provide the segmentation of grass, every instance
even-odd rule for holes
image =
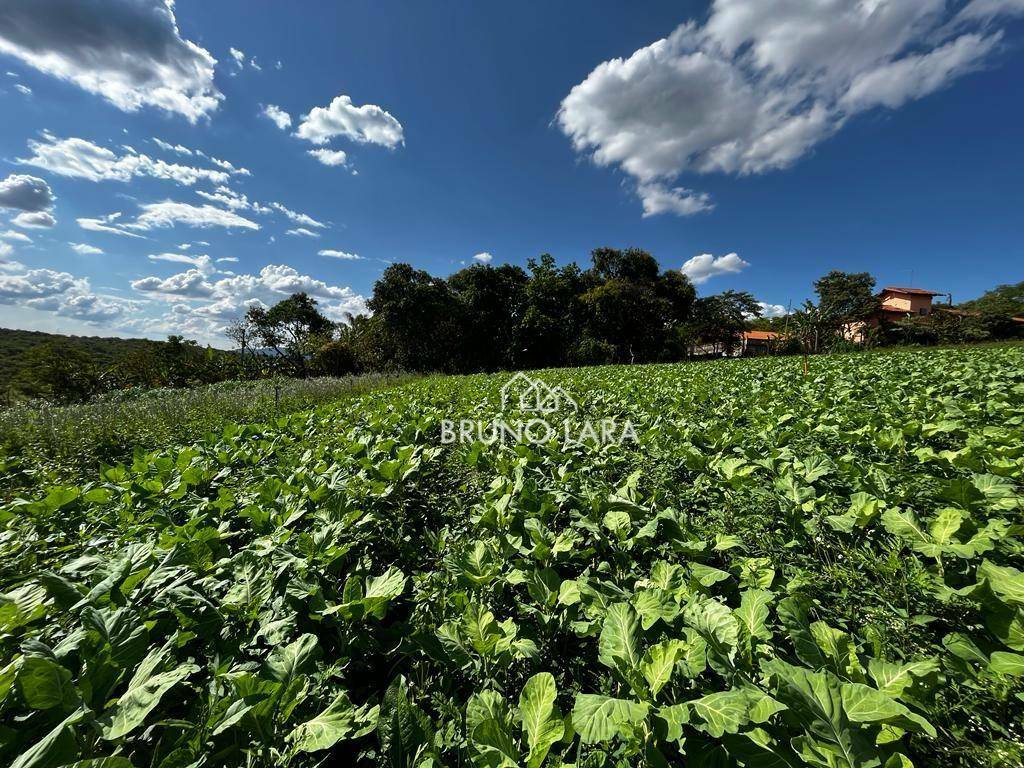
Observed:
[[[71,482],[95,472],[100,462],[111,463],[130,458],[136,447],[155,448],[189,442],[232,423],[263,421],[408,381],[412,376],[392,374],[366,374],[357,376],[224,382],[190,389],[130,390],[105,394],[85,404],[62,406],[33,402],[0,409],[0,475],[0,487],[52,482]]]

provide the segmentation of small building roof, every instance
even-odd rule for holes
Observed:
[[[745,340],[773,340],[781,337],[782,334],[776,332],[755,330],[753,331],[744,331],[742,335]]]
[[[910,295],[931,296],[935,296],[944,295],[940,292],[936,292],[924,289],[888,286],[882,289],[882,293],[898,293]]]

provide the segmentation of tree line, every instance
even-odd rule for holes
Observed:
[[[549,253],[528,261],[527,266],[474,264],[443,279],[403,263],[390,265],[375,284],[368,306],[372,313],[334,322],[324,315],[313,296],[298,292],[270,307],[256,305],[228,326],[227,335],[236,348],[232,351],[215,350],[177,336],[131,349],[113,364],[101,363],[82,350],[53,344],[30,349],[21,356],[14,382],[21,395],[65,401],[84,400],[98,392],[133,387],[181,387],[226,380],[282,376],[300,377],[395,371],[457,373],[619,363],[673,362],[697,356],[731,354],[741,346],[741,333],[751,328],[777,331],[769,351],[811,354],[872,345],[958,343],[1015,337],[1024,326],[1011,318],[1024,311],[1024,283],[999,287],[955,311],[872,323],[881,306],[872,275],[832,271],[814,282],[815,299],[779,318],[762,318],[761,306],[750,293],[729,290],[700,297],[688,277],[678,270],[662,271],[652,255],[640,249],[597,248],[585,270],[574,262],[560,267]],[[854,343],[850,330],[859,328],[860,337]]]
[[[389,266],[375,285],[367,316],[350,317],[346,324],[331,326],[311,298],[300,293],[270,308],[254,307],[228,330],[241,350],[268,349],[297,376],[316,369],[334,374],[366,370],[440,371],[449,373],[617,363],[673,362],[689,356],[698,342],[712,340],[731,345],[752,317],[760,316],[760,306],[750,293],[730,291],[699,298],[691,281],[679,270],[661,271],[655,258],[643,250],[600,248],[592,252],[592,265],[584,270],[574,263],[560,267],[549,253],[528,261],[527,269],[512,265],[473,265],[442,279],[404,263]]]

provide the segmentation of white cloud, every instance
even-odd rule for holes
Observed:
[[[972,0],[962,10],[957,18],[957,22],[964,22],[981,20],[986,21],[1001,16],[1007,16],[1024,15],[1024,0]]]
[[[493,255],[488,252],[481,252],[473,256],[474,260],[482,264],[490,264],[493,260]]]
[[[214,288],[207,280],[206,274],[199,269],[190,269],[184,272],[176,274],[166,278],[148,277],[130,282],[133,289],[140,292],[187,298],[208,298],[214,296]]]
[[[236,167],[231,162],[214,157],[201,150],[189,148],[180,144],[174,145],[155,137],[151,141],[165,151],[171,151],[189,157],[195,156],[206,159],[219,168],[233,175],[251,176],[251,172],[247,169],[243,167]]]
[[[284,265],[269,265],[262,268],[258,275],[229,275],[213,281],[195,268],[167,278],[148,277],[132,282],[133,288],[150,297],[173,302],[167,315],[142,327],[150,331],[184,332],[207,338],[220,338],[227,323],[244,313],[251,306],[269,306],[296,292],[302,291],[317,299],[324,314],[336,321],[344,320],[346,313],[365,314],[367,310],[365,299],[348,287],[336,286],[300,273],[292,267]]]
[[[262,108],[261,114],[271,120],[280,130],[286,130],[290,128],[292,124],[292,119],[290,115],[278,106],[272,104],[268,104]]]
[[[0,53],[8,54],[45,73],[73,83],[104,98],[123,111],[133,112],[146,105],[182,115],[193,123],[215,110],[223,97],[214,84],[215,59],[197,43],[182,39],[176,23],[172,0],[5,0],[0,22]]]
[[[178,184],[190,186],[202,181],[214,184],[223,184],[230,178],[230,171],[198,168],[151,158],[128,148],[125,154],[119,155],[112,151],[81,138],[59,139],[48,133],[42,133],[43,141],[30,140],[28,145],[33,154],[30,158],[18,159],[20,163],[45,169],[63,176],[86,179],[93,182],[106,181],[126,182],[138,177],[150,177],[174,181]]]
[[[305,214],[293,211],[279,203],[275,202],[270,204],[270,206],[282,213],[288,218],[295,223],[306,227],[321,228],[325,228],[326,224],[320,222]]]
[[[894,62],[880,66],[857,77],[841,100],[842,106],[852,111],[857,111],[876,106],[883,106],[894,109],[913,99],[919,98],[942,88],[955,76],[980,66],[987,55],[996,47],[1002,35],[997,33],[989,36],[966,34],[934,50],[922,55],[911,55]]]
[[[224,210],[208,205],[195,206],[185,203],[169,201],[141,205],[142,212],[133,223],[123,226],[138,230],[147,230],[174,226],[179,224],[200,228],[220,227],[259,230],[260,225],[233,212]]]
[[[64,272],[58,272],[48,269],[33,269],[20,274],[10,274],[0,275],[0,302],[11,303],[12,299],[27,298],[41,298],[63,293],[79,284],[71,274]]]
[[[343,260],[347,260],[351,261],[358,260],[363,260],[363,257],[353,253],[330,249],[319,250],[318,255]]]
[[[775,304],[758,301],[757,302],[761,309],[761,317],[768,318],[773,318],[782,317],[788,314],[787,308],[783,305],[779,304]]]
[[[1000,33],[977,28],[963,34],[966,21],[950,24],[953,7],[944,0],[827,0],[769,3],[758,0],[714,0],[706,23],[686,22],[666,37],[629,55],[601,63],[563,99],[556,121],[577,150],[601,166],[617,166],[635,180],[647,216],[665,212],[687,215],[709,203],[699,192],[677,192],[668,185],[682,174],[757,174],[788,167],[834,133],[858,112],[881,106],[892,108],[934,92],[984,63],[1000,41]],[[1024,0],[977,0],[976,18],[1021,11]]]
[[[750,265],[735,253],[731,253],[717,258],[710,254],[704,254],[693,257],[684,263],[681,270],[695,285],[699,285],[716,276],[725,274],[738,273]]]
[[[15,230],[8,230],[5,232],[0,232],[0,240],[5,240],[26,243],[32,243],[33,241],[29,236]]]
[[[45,211],[39,212],[25,212],[18,215],[11,220],[11,223],[16,226],[28,229],[48,229],[56,226],[57,222],[56,218],[50,213]]]
[[[20,83],[16,83],[13,87],[19,92],[26,96],[31,96],[33,92],[31,88]]]
[[[216,259],[216,263],[236,263],[240,260],[236,257],[222,257]]]
[[[192,266],[203,274],[208,275],[214,273],[213,260],[207,255],[192,255],[173,253],[163,253],[159,254],[151,254],[147,257],[150,261],[159,262],[184,263]]]
[[[105,252],[101,249],[88,244],[78,243],[69,243],[70,247],[77,253],[81,255],[100,255]]]
[[[122,215],[119,211],[104,217],[94,218],[77,218],[76,223],[83,229],[89,231],[101,232],[139,239],[145,239],[143,236],[126,230],[123,227],[118,221]]]
[[[138,302],[94,293],[91,288],[88,279],[76,277],[66,272],[60,272],[49,269],[28,269],[16,262],[0,262],[0,304],[19,306],[49,312],[97,325],[122,320],[140,309]]]
[[[231,56],[239,70],[243,69],[245,65],[245,61],[246,57],[244,52],[238,49],[232,47],[228,49]]]
[[[55,198],[47,182],[42,179],[27,175],[13,174],[0,182],[0,208],[14,209],[31,213],[51,210],[53,206]]]
[[[308,151],[308,154],[314,157],[322,164],[333,167],[340,166],[345,166],[347,163],[347,155],[344,151],[321,148]]]
[[[319,233],[310,230],[306,228],[299,227],[299,228],[290,229],[286,231],[286,235],[316,238],[320,237]]]
[[[643,218],[668,212],[681,216],[687,216],[714,209],[714,205],[707,193],[697,193],[682,187],[669,188],[663,184],[655,182],[638,185],[638,192],[643,204]]]
[[[209,201],[220,204],[233,210],[250,210],[256,213],[263,214],[272,213],[273,209],[254,201],[250,201],[244,193],[239,193],[225,186],[218,186],[213,193],[200,190],[196,194]]]
[[[0,242],[0,257],[6,257],[10,256],[13,252],[13,247],[8,243],[4,242]],[[0,261],[0,269],[4,269],[4,265],[8,264],[11,262]]]
[[[339,95],[326,107],[316,107],[303,117],[295,135],[317,145],[326,144],[330,139],[341,136],[360,143],[370,143],[392,148],[404,142],[404,130],[398,120],[379,106],[371,104],[355,106],[348,95]]]

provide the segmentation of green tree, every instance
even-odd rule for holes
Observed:
[[[373,297],[368,303],[376,318],[378,338],[386,358],[398,367],[406,370],[427,371],[455,371],[460,361],[460,337],[462,326],[462,305],[445,280],[434,277],[422,270],[416,270],[408,264],[401,263],[389,266],[375,284]]]
[[[586,285],[583,275],[575,263],[559,268],[551,254],[542,254],[539,258],[528,260],[530,276],[526,289],[525,307],[515,335],[515,363],[517,367],[533,368],[566,365],[569,355],[580,337],[582,308],[579,299]]]
[[[815,281],[814,288],[819,298],[818,307],[824,318],[828,318],[837,329],[852,322],[866,321],[880,309],[880,301],[874,292],[875,280],[869,273],[850,273],[834,270]]]
[[[519,266],[503,265],[496,267],[475,264],[448,277],[448,284],[461,303],[460,315],[464,321],[461,333],[461,361],[465,369],[490,371],[510,368],[514,363],[514,351],[516,329],[522,318],[526,303],[528,276]]]
[[[729,290],[722,293],[696,299],[693,308],[693,316],[688,328],[689,333],[693,340],[701,343],[718,345],[725,353],[731,353],[739,343],[741,333],[746,329],[749,319],[761,316],[761,306],[750,293]]]
[[[17,389],[29,397],[46,399],[61,403],[82,402],[101,390],[101,374],[92,357],[78,347],[59,342],[48,342],[28,349],[21,355],[14,383]]]
[[[335,325],[319,311],[317,301],[303,292],[293,294],[269,309],[259,306],[251,306],[246,316],[254,329],[257,337],[262,344],[275,350],[278,362],[282,364],[292,373],[304,377],[308,371],[307,358],[320,345],[330,340]]]

